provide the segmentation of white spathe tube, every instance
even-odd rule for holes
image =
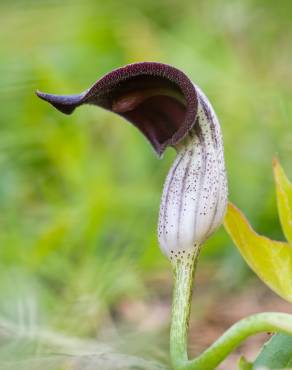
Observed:
[[[198,96],[198,110],[194,127],[180,143],[176,146],[177,156],[167,176],[164,186],[160,208],[158,228],[158,236],[161,249],[166,256],[173,260],[180,258],[202,245],[206,240],[222,223],[226,209],[228,193],[223,148],[223,143],[219,121],[212,107],[207,98],[197,86],[195,86]]]

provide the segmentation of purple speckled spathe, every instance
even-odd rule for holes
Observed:
[[[142,62],[128,65],[112,71],[100,79],[90,88],[81,94],[64,96],[55,95],[37,92],[38,96],[52,105],[65,114],[71,114],[76,107],[85,104],[93,104],[114,112],[122,116],[136,126],[146,137],[160,156],[167,146],[174,146],[183,139],[195,124],[198,105],[196,88],[185,74],[179,70],[166,64],[151,62]],[[118,109],[118,104],[124,98],[126,102],[125,109]],[[133,100],[134,104],[127,103],[127,98]]]

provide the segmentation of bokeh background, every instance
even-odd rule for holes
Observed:
[[[55,93],[79,93],[108,71],[131,62],[144,61],[161,61],[180,68],[205,91],[213,104],[222,124],[231,200],[243,210],[256,230],[276,239],[283,240],[277,214],[271,164],[273,155],[278,155],[288,175],[292,176],[292,68],[292,3],[288,0],[277,2],[270,0],[149,0],[145,1],[81,0],[0,0],[0,322],[0,360],[4,369],[21,369],[10,363],[18,358],[24,367],[28,360],[51,352],[35,338],[43,335],[51,342],[74,343],[75,349],[83,346],[76,339],[99,341],[118,347],[121,352],[149,356],[167,364],[167,343],[171,286],[171,268],[159,250],[156,235],[157,218],[160,196],[165,176],[175,155],[170,148],[160,161],[138,131],[119,117],[95,107],[82,107],[71,116],[62,115],[37,98],[34,93],[35,89]],[[194,305],[191,349],[195,352],[214,338],[235,319],[266,308],[287,310],[280,298],[268,292],[247,267],[222,228],[207,244],[203,251],[198,271],[198,284]],[[50,360],[45,364],[51,369],[58,369]],[[195,335],[196,327],[206,334]]]

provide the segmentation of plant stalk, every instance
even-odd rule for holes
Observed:
[[[283,313],[271,312],[261,313],[250,316],[241,320],[232,326],[216,341],[211,346],[198,356],[192,360],[188,360],[188,355],[187,348],[189,323],[194,273],[199,254],[199,248],[196,248],[192,254],[175,260],[173,262],[175,283],[174,288],[171,325],[170,338],[170,350],[171,362],[174,370],[214,370],[227,356],[231,352],[244,340],[250,336],[262,332],[280,332],[292,335],[292,315]]]
[[[263,332],[280,332],[292,335],[292,315],[284,313],[270,312],[265,312],[249,316],[239,321],[228,329],[223,335],[201,354],[192,360],[186,362],[180,369],[187,370],[213,370],[237,347],[249,336]]]
[[[198,258],[200,250],[199,246],[194,248],[193,252],[181,257],[173,260],[174,283],[174,287],[172,309],[172,314],[170,334],[170,353],[172,365],[175,370],[180,369],[186,364],[188,360],[187,347],[188,337],[189,321],[191,306],[192,293],[194,273],[195,273],[196,262]]]

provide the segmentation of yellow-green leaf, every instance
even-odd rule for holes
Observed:
[[[284,235],[292,246],[292,184],[288,179],[286,175],[277,158],[274,158],[273,163],[274,176],[276,185],[276,189],[278,210],[279,215]]]
[[[224,222],[225,228],[235,244],[238,248],[243,257],[251,268],[270,288],[286,300],[292,302],[292,246],[284,242],[274,241],[258,234],[254,231],[241,211],[233,204],[229,202]]]

